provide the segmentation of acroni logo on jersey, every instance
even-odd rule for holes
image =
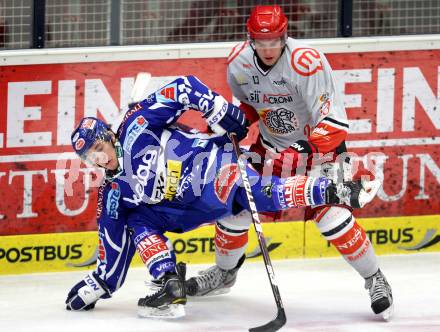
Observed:
[[[139,115],[129,126],[127,129],[127,133],[125,139],[123,147],[124,151],[130,153],[133,145],[134,143],[148,125],[148,121],[141,115]]]
[[[119,184],[115,182],[111,182],[111,189],[108,195],[107,201],[106,205],[107,213],[111,218],[116,219],[118,218],[118,210],[117,212],[119,205],[119,199],[121,195]]]
[[[276,104],[281,104],[286,103],[293,102],[293,98],[291,95],[287,94],[264,94],[263,97],[263,103]]]

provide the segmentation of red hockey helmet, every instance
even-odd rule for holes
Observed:
[[[272,39],[284,36],[287,31],[288,21],[281,8],[277,5],[271,5],[269,6],[258,6],[254,7],[248,20],[247,21],[247,28],[250,39]]]

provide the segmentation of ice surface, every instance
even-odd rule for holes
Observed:
[[[124,286],[110,299],[99,301],[92,312],[70,312],[65,310],[64,301],[69,289],[85,275],[86,271],[10,276],[0,277],[0,331],[41,331],[48,332],[71,331],[80,332],[97,331],[101,332],[172,331],[242,331],[268,322],[275,314],[276,308],[263,263],[247,261],[241,270],[236,284],[230,294],[206,298],[190,298],[186,307],[186,317],[174,321],[154,320],[137,317],[137,300],[145,294],[146,269],[142,268],[131,268]],[[287,315],[287,325],[280,331],[383,332],[411,332],[440,331],[440,252],[408,255],[379,256],[381,267],[392,286],[395,300],[395,315],[391,322],[384,322],[374,316],[370,308],[369,297],[363,287],[363,279],[340,258],[303,260],[274,261],[273,264]],[[207,265],[188,266],[188,274],[193,275]]]

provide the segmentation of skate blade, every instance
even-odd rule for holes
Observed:
[[[180,304],[171,304],[162,308],[158,308],[142,306],[138,306],[138,316],[145,318],[153,318],[170,319],[174,319],[179,318],[185,316],[185,312],[184,305]]]
[[[390,321],[394,312],[394,307],[392,303],[391,306],[385,310],[381,313],[377,314],[380,316],[386,321]]]
[[[215,290],[210,293],[206,294],[209,296],[216,296],[225,294],[229,293],[231,289],[229,288],[225,288],[221,289]]]
[[[229,288],[224,288],[220,289],[216,289],[206,293],[202,294],[198,294],[190,296],[188,297],[209,297],[221,295],[229,293],[231,289]]]

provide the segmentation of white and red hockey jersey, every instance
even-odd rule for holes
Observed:
[[[341,95],[337,90],[329,63],[321,52],[294,39],[288,38],[285,48],[278,62],[265,72],[258,63],[254,50],[248,42],[243,42],[234,47],[228,58],[228,66],[227,79],[234,96],[242,102],[241,107],[246,113],[251,122],[259,120],[260,137],[264,148],[280,152],[299,140],[307,140],[317,148],[319,152],[325,153],[333,150],[345,140],[348,130],[348,122]]]

